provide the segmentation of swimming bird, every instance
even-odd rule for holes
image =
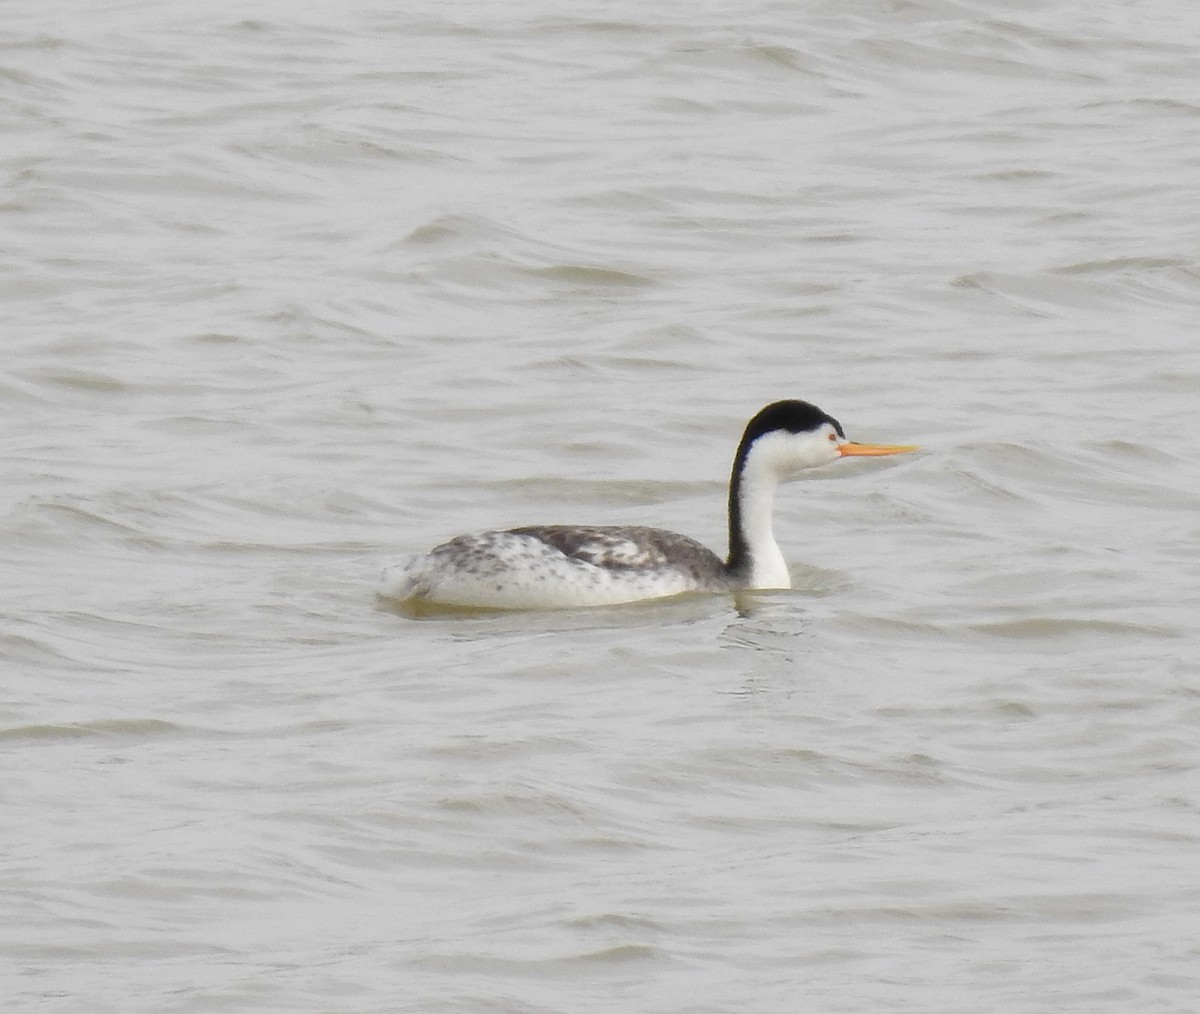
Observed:
[[[642,526],[532,526],[458,536],[386,574],[380,596],[404,602],[487,609],[548,609],[614,604],[661,598],[688,592],[720,592],[791,588],[790,572],[773,534],[772,511],[776,485],[802,471],[843,457],[892,455],[917,450],[914,446],[878,445],[849,442],[838,420],[806,401],[784,400],[766,406],[749,420],[733,460],[728,499],[729,551],[724,561],[698,541],[669,531]]]

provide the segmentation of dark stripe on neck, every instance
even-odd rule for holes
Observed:
[[[731,577],[746,577],[752,569],[752,559],[742,526],[741,489],[742,479],[742,471],[745,461],[745,447],[740,445],[732,469],[729,487],[728,518],[729,533],[728,538],[729,550],[724,569]]]
[[[725,564],[726,573],[735,577],[747,577],[753,567],[753,561],[742,523],[741,491],[744,469],[754,442],[764,434],[779,430],[795,433],[814,431],[826,423],[831,424],[843,440],[845,435],[838,421],[810,403],[797,400],[787,400],[768,405],[754,416],[747,425],[736,452],[730,477],[728,512],[729,538],[729,554]]]

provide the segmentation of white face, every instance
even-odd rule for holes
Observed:
[[[832,425],[825,423],[816,430],[795,433],[779,430],[765,434],[756,440],[751,455],[756,464],[759,460],[779,477],[790,477],[805,469],[832,462],[840,456],[841,439]]]

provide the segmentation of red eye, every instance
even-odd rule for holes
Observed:
[[[828,436],[828,441],[835,443],[837,442],[837,436],[831,432]]]

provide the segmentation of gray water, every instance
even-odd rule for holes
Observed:
[[[1191,1],[949,0],[647,4],[117,3],[60,6],[9,0],[0,19],[0,302],[3,324],[0,532],[0,990],[6,1012],[193,1012],[1180,1012],[1200,1010],[1200,594],[1200,254],[1200,10]],[[919,456],[829,466],[781,491],[776,531],[794,570],[795,591],[563,613],[408,618],[374,598],[382,568],[462,530],[535,522],[655,523],[723,547],[725,476],[743,422],[781,396],[813,399],[858,439],[923,445]]]

